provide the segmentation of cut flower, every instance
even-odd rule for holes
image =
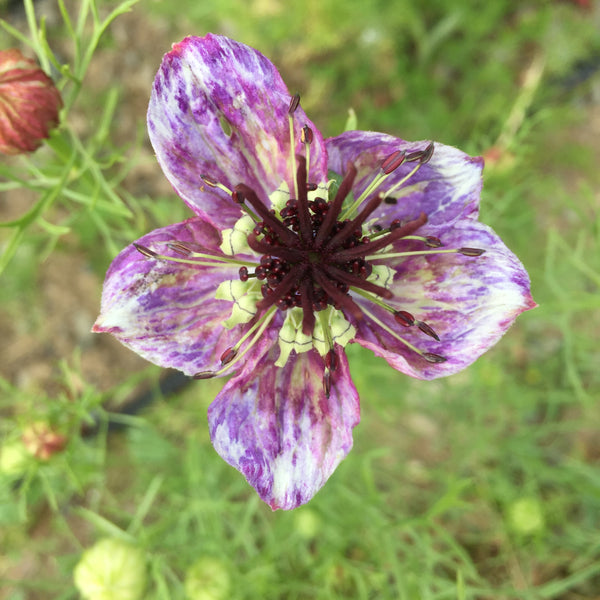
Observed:
[[[323,485],[352,447],[352,429],[359,421],[359,399],[349,373],[344,347],[353,341],[381,356],[394,368],[416,378],[431,379],[459,372],[495,344],[520,313],[534,306],[526,270],[491,229],[477,221],[483,161],[439,143],[404,141],[382,133],[353,131],[325,140],[303,111],[296,96],[291,96],[274,66],[260,52],[232,40],[211,35],[185,38],[165,56],[154,83],[148,114],[148,130],[159,163],[175,190],[196,216],[151,232],[119,253],[106,275],[101,312],[93,331],[108,332],[146,359],[199,378],[233,375],[210,406],[208,416],[211,439],[217,452],[240,472],[272,508],[292,509],[308,501]]]

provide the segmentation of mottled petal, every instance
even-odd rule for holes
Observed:
[[[478,213],[479,197],[482,185],[481,175],[484,159],[471,157],[456,148],[435,142],[432,159],[425,164],[398,190],[391,193],[391,197],[398,199],[396,204],[383,203],[373,215],[384,225],[395,219],[414,219],[423,211],[431,224],[439,224],[467,217],[476,218]],[[356,199],[380,171],[381,162],[395,151],[403,150],[408,153],[426,149],[429,141],[408,142],[382,133],[358,131],[349,131],[339,136],[327,139],[326,144],[329,155],[329,169],[342,175],[352,162],[359,171],[352,190]],[[397,168],[375,193],[386,192],[407,175],[416,166],[417,162],[406,162]]]
[[[218,284],[228,279],[237,279],[239,265],[198,266],[144,257],[131,244],[117,256],[108,271],[103,290],[101,312],[92,331],[111,333],[121,342],[146,359],[161,366],[179,369],[188,375],[220,369],[220,355],[241,338],[240,325],[230,330],[223,327],[223,323],[232,313],[232,302],[214,299]],[[221,241],[220,233],[200,218],[192,218],[187,221],[156,230],[139,239],[137,243],[153,251],[181,259],[182,255],[169,249],[166,243],[176,241],[195,246],[195,250],[223,256],[219,248]],[[260,356],[273,340],[267,335],[246,358],[246,362],[252,363],[253,357]]]
[[[215,448],[222,458],[241,472],[263,500],[273,508],[291,509],[308,502],[324,484],[352,447],[352,429],[359,421],[359,398],[350,376],[345,354],[338,349],[339,366],[332,375],[330,398],[326,397],[323,385],[324,364],[322,358],[314,351],[297,355],[293,353],[284,368],[274,367],[275,355],[266,357],[255,369],[248,369],[229,381],[211,405],[208,414],[211,438]]]
[[[275,66],[259,52],[245,45],[221,36],[209,35],[203,38],[189,37],[174,45],[172,51],[166,54],[155,80],[148,111],[148,131],[160,165],[176,191],[194,212],[219,227],[232,227],[241,212],[225,192],[205,186],[200,176],[207,175],[231,189],[240,182],[251,186],[264,201],[285,180],[293,190],[288,114],[291,97]],[[296,153],[301,149],[300,135],[302,127],[307,124],[313,132],[310,179],[318,183],[327,179],[326,153],[322,136],[299,107],[295,113]]]
[[[388,260],[386,264],[396,269],[396,276],[391,289],[395,297],[389,302],[396,310],[404,310],[431,326],[440,338],[439,342],[424,334],[415,326],[406,328],[397,324],[390,313],[361,298],[355,299],[378,319],[420,350],[444,356],[448,361],[432,365],[367,317],[357,325],[356,342],[386,359],[391,366],[411,376],[423,379],[432,379],[453,374],[468,366],[498,341],[520,313],[536,306],[531,296],[529,278],[522,264],[490,228],[478,222],[467,219],[450,227],[424,227],[422,233],[439,237],[447,248],[473,247],[486,249],[486,253],[478,257],[469,257],[458,254],[443,254]],[[400,250],[406,242],[399,242],[395,247]],[[413,244],[403,248],[415,250],[417,246]]]

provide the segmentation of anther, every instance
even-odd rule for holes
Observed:
[[[159,257],[157,253],[142,245],[135,243],[133,243],[133,245],[139,253],[148,258],[154,258]]]
[[[235,203],[239,204],[243,204],[244,203],[246,199],[242,191],[236,190],[234,190],[232,194],[232,199]]]
[[[420,330],[427,335],[433,338],[437,341],[441,341],[439,337],[433,329],[433,328],[426,323],[422,321],[415,321],[415,323]]]
[[[423,150],[416,151],[410,153],[406,155],[405,160],[407,162],[419,162],[421,165],[427,163],[431,158],[433,154],[434,148],[433,141]]]
[[[424,241],[427,246],[430,247],[435,248],[442,247],[443,245],[440,239],[436,237],[432,236],[427,236]]]
[[[423,154],[421,158],[420,159],[420,163],[423,164],[429,162],[433,155],[434,151],[434,144],[435,143],[431,142],[429,144],[423,152]]]
[[[384,196],[384,203],[390,205],[394,205],[398,203],[398,199],[390,196],[386,196],[385,198]]]
[[[301,140],[303,144],[311,144],[313,140],[314,137],[312,129],[307,125],[304,125],[301,131]]]
[[[323,375],[323,386],[325,394],[327,399],[329,399],[330,395],[331,385],[331,371],[327,368],[326,368]]]
[[[247,267],[243,266],[239,268],[239,277],[242,282],[248,281],[249,277],[248,271]]]
[[[405,311],[395,311],[393,315],[396,322],[405,327],[409,327],[415,325],[415,319],[409,312]]]
[[[179,254],[183,256],[189,256],[192,254],[192,250],[183,243],[178,241],[176,242],[167,243],[167,247]]]
[[[406,160],[408,160],[406,152],[403,150],[399,150],[394,152],[388,156],[382,161],[381,166],[383,173],[387,175],[391,173],[401,165]]]
[[[291,115],[296,111],[300,103],[300,95],[298,94],[294,94],[291,99],[288,110],[288,114]]]
[[[325,357],[325,364],[327,368],[332,372],[336,370],[338,366],[338,358],[336,353],[334,349],[328,351]]]
[[[193,375],[193,379],[197,379],[198,380],[214,378],[216,375],[214,372],[210,371],[203,371],[197,373]]]
[[[237,355],[237,351],[235,347],[231,347],[226,350],[223,353],[220,358],[222,365],[226,365],[230,363],[235,357]]]
[[[207,175],[201,175],[200,177],[204,183],[211,187],[217,187],[219,184],[219,182],[213,178]]]
[[[447,361],[447,358],[444,357],[440,355],[434,353],[424,352],[426,353],[422,353],[423,358],[429,362],[432,363],[437,364],[442,363]]]
[[[459,253],[466,256],[475,257],[482,255],[485,251],[484,249],[470,248],[460,248],[456,251]]]

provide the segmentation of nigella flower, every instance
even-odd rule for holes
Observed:
[[[352,447],[352,430],[359,420],[359,397],[350,377],[344,348],[351,341],[371,350],[396,369],[416,378],[429,379],[457,373],[497,342],[519,313],[534,306],[525,268],[491,229],[477,221],[483,161],[436,142],[407,142],[382,133],[351,131],[325,141],[286,87],[274,66],[259,52],[225,37],[185,38],[166,55],[155,80],[148,112],[148,132],[163,171],[195,217],[151,232],[121,252],[107,272],[100,314],[93,331],[108,332],[146,359],[199,378],[233,375],[208,409],[210,435],[216,451],[242,474],[272,508],[292,509],[306,502],[318,491]]]

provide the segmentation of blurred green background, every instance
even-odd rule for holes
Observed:
[[[146,598],[260,599],[454,599],[575,600],[600,598],[600,291],[600,145],[600,7],[591,1],[308,0],[290,3],[283,0],[142,0],[110,24],[92,55],[65,125],[84,142],[88,159],[70,165],[64,198],[24,230],[1,282],[0,425],[3,452],[0,467],[0,599],[78,598],[71,574],[83,551],[105,535],[136,543],[149,559]],[[106,337],[88,334],[99,307],[103,274],[117,251],[143,233],[189,215],[160,172],[145,134],[145,110],[154,74],[170,45],[186,35],[210,32],[225,34],[259,49],[277,65],[292,92],[300,92],[304,109],[326,136],[340,133],[353,109],[360,129],[380,130],[409,140],[432,139],[487,157],[480,219],[494,228],[528,268],[538,309],[522,315],[501,342],[462,374],[431,382],[412,381],[354,345],[347,350],[362,403],[362,422],[355,430],[355,448],[309,505],[291,512],[270,512],[239,474],[218,458],[208,440],[206,409],[222,383],[203,380],[167,397],[156,390],[162,374]],[[6,174],[14,167],[51,184],[56,157],[43,148],[27,164],[7,161],[0,203],[1,221],[11,221],[36,206],[37,185],[13,185]],[[81,49],[61,16],[61,8],[76,22],[82,2],[36,2],[49,45],[61,64],[72,64]],[[42,420],[67,437],[67,446],[44,461],[22,452],[22,435]],[[27,21],[20,2],[0,4],[9,25],[27,36]],[[153,403],[135,414],[122,414],[131,398],[147,388],[157,392]],[[192,566],[205,563],[203,597],[184,590]],[[118,3],[98,1],[98,16],[105,17]],[[94,29],[92,17],[77,30],[85,41]],[[4,31],[0,46],[23,45]],[[11,229],[4,227],[0,241],[7,248]]]

